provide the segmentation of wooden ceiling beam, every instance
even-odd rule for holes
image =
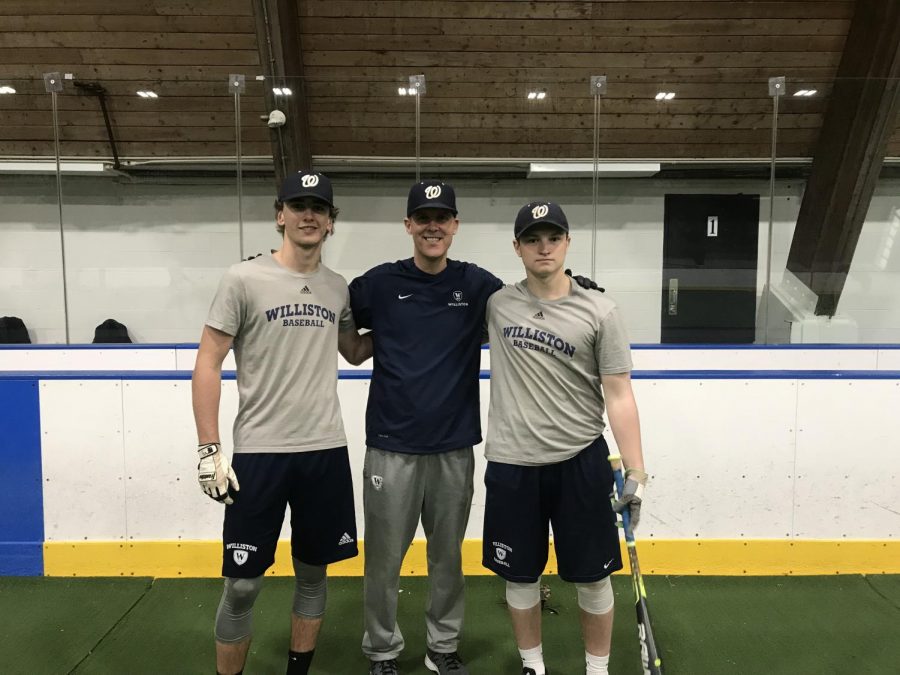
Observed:
[[[280,185],[285,176],[292,172],[312,168],[311,136],[307,110],[303,60],[296,0],[254,0],[253,6],[256,19],[258,46],[261,64],[266,77],[265,98],[268,110],[281,110],[286,118],[285,124],[270,129],[271,150],[274,162],[276,185]],[[277,96],[272,92],[273,87],[288,87],[293,93],[288,96]]]
[[[803,197],[786,268],[817,295],[816,315],[834,316],[838,304],[900,108],[900,0],[859,0],[825,116],[819,142],[815,150],[811,174]]]

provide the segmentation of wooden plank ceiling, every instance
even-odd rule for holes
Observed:
[[[772,103],[766,92],[769,76],[786,75],[789,90],[817,88],[816,97],[781,99],[779,154],[785,157],[811,157],[854,7],[853,0],[738,1],[682,0],[533,1],[297,0],[304,79],[286,83],[307,103],[313,156],[410,157],[414,155],[415,100],[396,93],[412,74],[425,73],[428,93],[421,100],[421,151],[424,158],[589,158],[592,153],[593,103],[588,93],[590,75],[608,75],[608,94],[601,99],[601,158],[766,158],[769,154]],[[14,87],[18,94],[0,96],[0,157],[52,156],[54,148],[50,96],[44,92],[42,73],[58,71],[104,87],[121,157],[225,157],[234,155],[234,101],[227,88],[229,73],[245,73],[248,89],[241,99],[243,153],[248,156],[271,156],[270,133],[260,116],[267,113],[263,91],[274,84],[253,79],[265,73],[260,61],[252,0],[3,0],[0,4],[0,84]],[[111,155],[99,102],[68,83],[59,99],[62,155],[97,158]],[[888,155],[900,155],[900,134],[893,134]],[[137,98],[137,89],[154,89],[159,99]],[[527,100],[528,90],[546,90],[545,100]],[[659,91],[676,92],[671,102],[654,100]]]

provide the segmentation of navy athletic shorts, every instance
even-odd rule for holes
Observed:
[[[564,581],[585,583],[597,581],[622,568],[616,517],[611,505],[613,479],[606,442],[601,436],[577,455],[563,462],[536,466],[526,466],[489,462],[485,473],[486,497],[483,538],[483,565],[508,581],[529,583],[537,581],[545,568],[548,557],[549,523],[552,523],[559,575]]]
[[[274,562],[277,541],[283,524],[287,504],[291,505],[291,556],[311,565],[325,565],[358,555],[356,523],[351,473],[347,448],[343,447],[319,451],[291,453],[237,453],[233,455],[232,464],[241,489],[233,494],[234,504],[226,506],[223,530],[223,577],[252,578],[262,575]]]

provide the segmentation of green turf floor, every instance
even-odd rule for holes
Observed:
[[[837,576],[833,577],[650,577],[646,579],[655,629],[668,675],[868,674],[881,675],[900,673],[900,576]],[[212,622],[221,589],[220,580],[0,578],[0,673],[14,675],[69,673],[104,675],[213,673]],[[473,675],[519,674],[520,668],[505,609],[502,582],[492,577],[472,577],[467,580],[467,620],[460,650]],[[361,630],[361,579],[352,578],[330,579],[328,615],[319,641],[313,673],[338,675],[365,674],[367,664],[359,649]],[[254,641],[245,671],[247,675],[284,673],[293,579],[268,577],[256,607]],[[545,660],[553,675],[582,675],[585,670],[573,587],[549,576],[551,592],[543,618]],[[401,583],[400,621],[408,645],[399,663],[405,675],[423,674],[425,579],[408,577]],[[629,578],[616,576],[617,616],[610,669],[613,675],[639,675],[640,669]]]

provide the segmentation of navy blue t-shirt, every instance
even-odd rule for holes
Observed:
[[[442,272],[432,275],[419,270],[411,259],[378,265],[350,283],[351,306],[357,326],[374,330],[374,364],[366,415],[366,445],[388,451],[422,454],[435,453],[467,447],[481,442],[479,387],[480,352],[488,297],[504,285],[498,278],[473,264],[450,260]]]

